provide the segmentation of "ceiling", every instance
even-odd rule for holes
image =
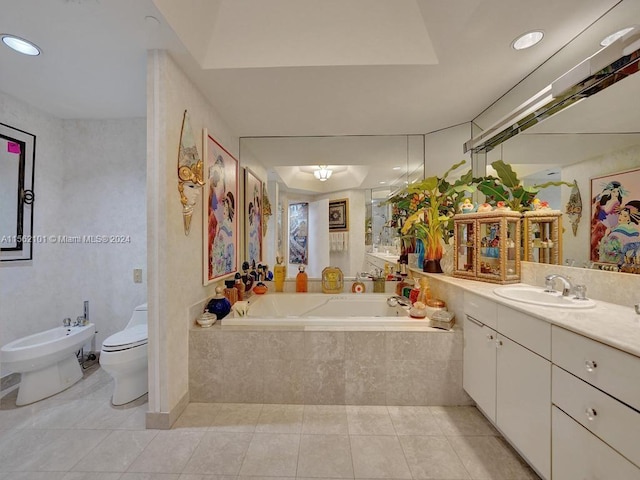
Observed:
[[[25,57],[0,47],[0,90],[61,119],[91,119],[146,116],[146,49],[167,49],[238,137],[422,134],[470,121],[620,1],[616,0],[460,0],[445,3],[437,0],[1,0],[0,33],[11,33],[35,42],[44,52],[38,57]],[[509,46],[519,34],[538,28],[546,33],[541,44],[519,53]]]

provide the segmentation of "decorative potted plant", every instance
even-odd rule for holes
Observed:
[[[498,177],[491,176],[491,175],[481,178],[477,184],[477,189],[485,195],[488,203],[495,203],[502,202],[512,210],[520,212],[526,211],[532,209],[532,203],[539,191],[550,186],[560,186],[562,185],[573,186],[573,184],[562,181],[552,181],[537,185],[525,186],[520,181],[510,165],[500,160],[492,162],[491,166],[496,170]]]
[[[450,236],[452,227],[452,218],[465,193],[474,191],[474,181],[470,170],[454,183],[448,183],[447,178],[450,173],[466,163],[464,160],[452,166],[442,177],[434,176],[426,178],[420,182],[412,184],[388,200],[399,208],[408,214],[401,227],[401,234],[406,237],[415,237],[424,243],[425,253],[423,267],[424,272],[441,273],[440,261],[442,257],[444,240]]]

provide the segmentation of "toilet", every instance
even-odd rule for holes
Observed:
[[[132,316],[124,330],[118,332],[108,337],[103,343],[100,355],[100,366],[115,379],[115,385],[112,400],[112,405],[122,405],[130,402],[140,397],[148,392],[148,372],[147,345],[148,340],[147,325],[147,303],[135,307]]]

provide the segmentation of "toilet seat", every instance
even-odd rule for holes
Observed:
[[[112,335],[103,342],[102,351],[105,352],[116,352],[130,349],[148,344],[148,336],[147,325],[136,325],[136,326],[123,330]]]

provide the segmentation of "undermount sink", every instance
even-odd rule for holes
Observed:
[[[596,305],[594,301],[590,299],[581,300],[573,298],[573,295],[563,296],[561,292],[546,292],[543,288],[530,286],[502,286],[494,289],[494,293],[499,296],[511,300],[535,305],[561,308],[578,309],[592,308]]]

